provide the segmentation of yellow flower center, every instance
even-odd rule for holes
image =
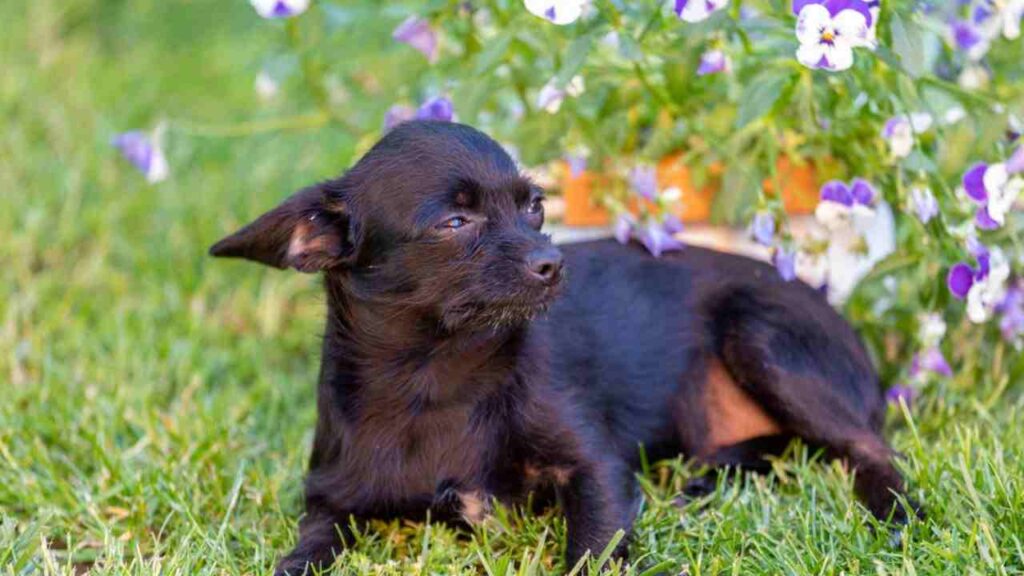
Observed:
[[[822,41],[828,43],[832,43],[835,38],[835,33],[831,30],[826,30],[822,32],[821,37]]]

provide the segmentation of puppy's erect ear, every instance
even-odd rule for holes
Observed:
[[[355,231],[347,206],[327,184],[320,184],[300,190],[280,205],[211,247],[210,254],[219,257],[234,257],[245,258],[282,269],[290,267],[303,272],[313,273],[351,263],[356,250]]]

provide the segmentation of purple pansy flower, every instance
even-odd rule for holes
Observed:
[[[1005,341],[1019,345],[1024,334],[1024,288],[1018,280],[1009,287],[1003,300],[996,309],[1001,314],[1000,323],[1000,330]]]
[[[714,49],[703,52],[697,72],[697,76],[703,76],[731,71],[731,62],[725,52],[719,49]]]
[[[939,214],[939,207],[936,199],[930,188],[923,186],[916,186],[910,189],[911,206],[918,219],[925,225]]]
[[[959,51],[964,53],[973,61],[979,61],[986,55],[991,46],[991,41],[974,23],[963,20],[953,20],[950,24],[950,28],[949,32],[951,44]]]
[[[581,153],[576,153],[574,154],[568,154],[565,158],[568,165],[570,174],[572,178],[579,178],[586,171],[588,162],[586,156]]]
[[[873,47],[872,28],[874,19],[867,3],[860,0],[826,0],[822,2],[809,0],[796,0],[793,5],[793,10],[798,16],[796,34],[800,44],[796,54],[798,60],[807,67],[838,71],[849,69],[853,64],[853,49],[857,47]]]
[[[557,25],[565,25],[573,23],[580,18],[587,3],[587,0],[524,0],[524,4],[527,10],[533,14]]]
[[[655,167],[650,165],[638,165],[631,170],[629,176],[629,183],[635,193],[642,198],[652,201],[657,200],[658,194],[657,172]]]
[[[963,189],[967,196],[978,205],[975,222],[980,229],[990,230],[998,228],[1005,224],[1005,218],[1024,188],[1024,180],[1013,176],[1024,168],[1024,162],[1018,162],[1015,158],[1009,163],[990,164],[978,163],[972,166],[963,176]],[[1012,167],[1016,172],[1011,172]]]
[[[441,96],[432,98],[423,103],[416,112],[416,119],[421,120],[430,120],[450,122],[454,117],[454,110],[452,102],[446,98]]]
[[[913,149],[915,141],[914,135],[926,132],[931,127],[933,120],[930,114],[922,113],[912,113],[914,114],[896,116],[888,120],[883,128],[882,135],[887,142],[894,157],[903,158],[909,156]]]
[[[138,130],[117,135],[110,143],[119,150],[124,158],[134,165],[146,178],[149,183],[157,183],[166,179],[169,174],[169,167],[163,151],[156,139]]]
[[[416,110],[408,106],[402,105],[392,105],[387,111],[384,118],[384,132],[389,131],[399,124],[416,118]]]
[[[928,373],[945,377],[952,377],[953,373],[952,369],[942,352],[937,346],[933,346],[915,355],[912,360],[910,371],[910,376],[913,378],[921,377]]]
[[[910,407],[917,395],[917,391],[912,387],[905,385],[896,385],[889,388],[886,392],[885,396],[888,403],[893,405],[898,406],[902,403]]]
[[[772,258],[772,262],[782,279],[788,283],[796,279],[796,263],[797,253],[793,250],[780,246],[773,251]]]
[[[959,299],[967,299],[967,317],[974,323],[982,323],[988,320],[993,312],[1004,299],[1007,289],[1006,283],[1010,275],[1010,266],[1000,248],[988,248],[972,237],[968,241],[968,249],[974,256],[977,266],[973,267],[965,262],[960,262],[951,267],[947,277],[947,285],[953,296]]]
[[[674,237],[671,226],[666,223],[659,223],[652,219],[638,233],[638,239],[656,259],[666,252],[682,250],[685,246],[683,243]]]
[[[1006,39],[1015,40],[1021,36],[1021,21],[1024,16],[1024,0],[979,0],[975,6],[972,18],[973,22],[983,30],[983,34],[994,37],[1001,33]]]
[[[268,19],[273,19],[288,18],[296,16],[306,11],[310,5],[310,0],[250,0],[251,5],[261,17]]]
[[[776,224],[774,216],[771,212],[765,211],[758,211],[752,220],[749,229],[750,236],[759,244],[766,246],[772,246],[774,243],[774,237],[776,228]]]
[[[728,0],[675,0],[674,6],[674,10],[678,17],[686,22],[693,23],[704,21],[714,13],[728,5]]]
[[[874,207],[878,194],[874,187],[864,179],[855,179],[850,186],[840,181],[830,181],[821,188],[820,201],[815,213],[817,220],[827,227],[834,229],[846,224],[853,214],[870,215],[874,213]]]
[[[432,63],[436,62],[439,52],[438,36],[428,20],[414,15],[409,17],[396,27],[392,34],[392,39],[406,44],[420,52]]]
[[[622,213],[617,216],[614,228],[614,236],[618,242],[624,245],[628,244],[633,232],[636,223],[633,217],[627,213]]]

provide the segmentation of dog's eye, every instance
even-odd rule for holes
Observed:
[[[527,213],[533,215],[541,213],[543,210],[543,197],[536,197],[532,199],[527,207]]]
[[[458,229],[464,226],[470,222],[465,217],[459,216],[455,216],[443,222],[439,227],[441,228],[454,229]]]

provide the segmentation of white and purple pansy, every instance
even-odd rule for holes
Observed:
[[[933,219],[939,215],[939,205],[931,189],[924,185],[919,185],[911,188],[910,193],[910,204],[913,211],[922,224],[927,224]]]
[[[727,73],[731,71],[731,61],[724,51],[720,49],[714,49],[703,52],[697,72],[697,76],[703,76],[721,73]]]
[[[425,56],[430,63],[436,62],[439,52],[439,45],[437,33],[426,19],[414,15],[409,17],[396,27],[392,34],[392,38],[413,48]]]
[[[996,37],[1001,33],[1006,39],[1015,40],[1021,36],[1021,21],[1024,16],[1024,0],[978,0],[975,4],[972,14],[972,21],[982,29],[984,33],[991,37]]]
[[[979,61],[987,54],[991,46],[991,39],[971,21],[956,19],[949,24],[949,41],[956,50],[964,54],[972,61]]]
[[[840,181],[830,181],[821,188],[820,201],[815,212],[816,219],[828,228],[833,229],[846,225],[853,215],[870,216],[874,214],[874,207],[878,197],[877,191],[871,184],[862,179],[855,179],[850,186]]]
[[[573,23],[581,17],[589,0],[524,0],[524,5],[529,12],[550,22],[557,25],[567,25]]]
[[[794,0],[793,11],[797,15],[796,36],[800,43],[796,56],[801,63],[810,68],[837,71],[849,69],[854,63],[853,49],[859,47],[873,47],[872,28],[874,24],[874,18],[867,3],[861,0]]]
[[[1006,283],[1010,275],[1010,266],[1003,253],[998,247],[988,248],[972,237],[968,242],[969,248],[975,258],[977,265],[973,267],[965,262],[960,262],[951,267],[947,277],[947,285],[953,296],[959,299],[967,299],[967,317],[974,323],[982,323],[988,320],[996,309],[1004,300],[1007,289]]]
[[[714,13],[722,9],[728,5],[728,0],[675,0],[674,5],[674,11],[680,19],[686,22],[695,23],[703,21],[707,19]]]
[[[1018,162],[1015,155],[1009,162],[992,164],[978,163],[972,166],[963,176],[963,189],[966,194],[978,207],[976,214],[975,223],[978,228],[986,230],[998,229],[1004,225],[1006,216],[1024,188],[1024,179],[1015,176],[1024,170],[1024,162]]]
[[[915,142],[915,134],[921,134],[927,131],[933,124],[932,115],[925,113],[914,113],[907,115],[899,115],[891,118],[885,123],[882,133],[883,138],[888,142],[893,158],[903,158],[909,156],[913,149]]]
[[[310,0],[250,0],[251,5],[261,17],[268,19],[280,19],[294,17],[306,11],[310,4]]]
[[[117,135],[111,142],[111,145],[118,149],[123,157],[145,176],[147,181],[152,184],[166,180],[169,175],[169,166],[157,136],[152,136],[139,131],[132,131]]]

